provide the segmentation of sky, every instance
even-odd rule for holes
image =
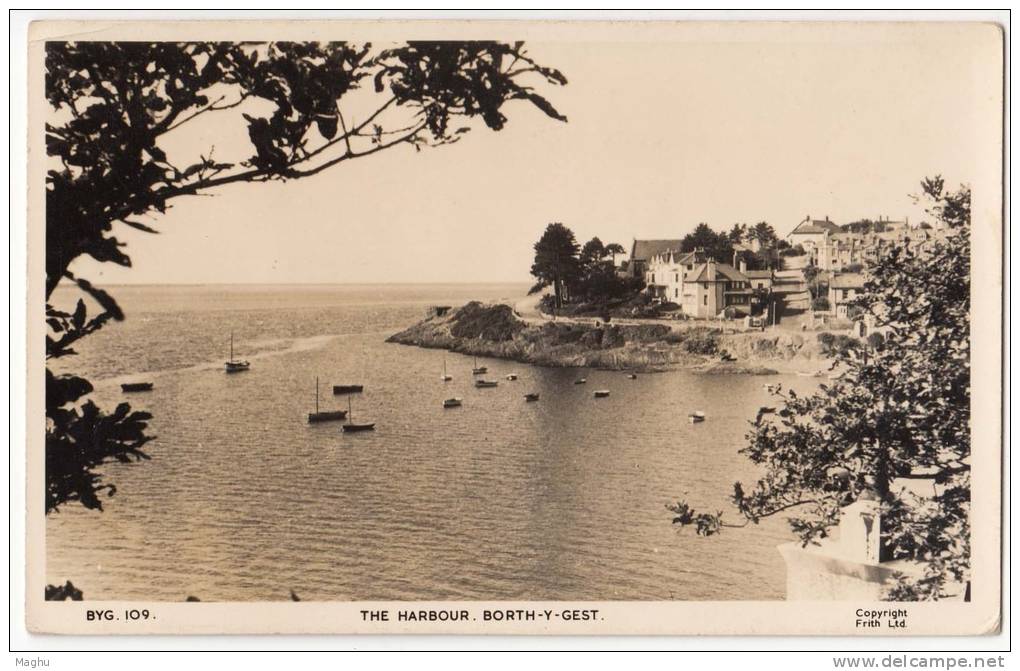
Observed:
[[[99,283],[295,283],[528,282],[534,243],[549,222],[562,222],[575,232],[580,243],[594,236],[629,247],[633,238],[681,238],[702,221],[719,230],[765,220],[783,235],[808,215],[841,223],[880,216],[918,220],[923,214],[910,198],[923,176],[942,173],[951,185],[970,181],[979,169],[973,129],[987,122],[977,82],[986,63],[949,28],[936,31],[800,31],[778,40],[769,30],[727,33],[680,32],[670,41],[529,41],[528,50],[538,62],[562,70],[569,84],[539,89],[570,120],[558,123],[521,100],[502,109],[510,121],[497,133],[475,124],[460,143],[416,152],[407,145],[344,164],[310,178],[282,183],[229,185],[204,196],[175,199],[169,212],[146,220],[161,233],[153,236],[122,226],[115,227],[134,263],[130,270],[80,259],[71,269]],[[163,147],[180,164],[215,145],[216,157],[251,155],[239,110],[213,114],[166,137]]]

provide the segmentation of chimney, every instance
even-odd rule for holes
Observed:
[[[716,278],[716,263],[714,259],[710,257],[707,262],[707,279],[710,281],[714,281]]]
[[[739,271],[744,274],[747,270],[747,265],[746,261],[742,257],[739,262]]]
[[[827,215],[825,215],[825,221],[828,222],[829,222],[829,216]]]

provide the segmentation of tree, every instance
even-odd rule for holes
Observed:
[[[529,293],[533,293],[550,285],[554,286],[555,304],[557,309],[562,308],[564,286],[574,282],[580,277],[579,249],[573,232],[561,223],[551,223],[547,227],[539,241],[534,245],[535,257],[530,273],[539,280]]]
[[[778,241],[778,238],[772,226],[765,221],[761,221],[756,224],[752,230],[751,235],[759,242],[761,249],[773,249]]]
[[[122,225],[155,234],[156,230],[140,218],[166,212],[175,198],[203,193],[231,183],[255,183],[309,177],[349,161],[400,146],[421,148],[459,142],[476,118],[496,132],[505,126],[507,102],[524,100],[551,118],[567,121],[533,86],[566,84],[563,74],[534,62],[520,42],[413,42],[379,50],[365,43],[238,43],[46,42],[45,94],[52,110],[45,132],[51,166],[46,179],[46,360],[74,355],[74,344],[123,314],[112,296],[69,270],[74,261],[86,255],[100,262],[131,266],[131,260],[115,233]],[[73,500],[91,509],[102,509],[99,493],[116,491],[95,470],[102,462],[144,460],[148,413],[134,411],[124,402],[109,414],[84,397],[93,389],[87,379],[46,370],[46,512]],[[252,147],[250,156],[216,156],[212,147],[197,156],[168,156],[165,139],[176,130],[228,112],[246,126]],[[82,299],[69,314],[49,304],[53,291],[61,281],[72,283],[97,302],[101,311],[90,316]],[[344,115],[341,105],[356,91],[360,100],[373,100],[374,108],[357,121]]]
[[[874,267],[858,305],[887,330],[880,348],[848,347],[836,351],[836,363],[847,370],[842,377],[809,396],[779,390],[779,411],[763,408],[751,427],[743,453],[765,473],[749,490],[736,482],[731,500],[744,520],[742,524],[724,523],[722,513],[700,513],[684,501],[671,506],[675,525],[693,525],[700,534],[711,535],[728,526],[740,526],[789,511],[791,528],[805,546],[829,535],[843,507],[863,497],[880,502],[882,557],[919,561],[926,569],[921,579],[900,578],[886,596],[896,600],[937,599],[947,595],[947,584],[969,579],[970,517],[970,364],[969,333],[970,292],[970,189],[946,192],[941,177],[921,182],[931,215],[941,220],[954,234],[925,252],[917,252],[904,245],[896,247]],[[925,484],[916,493],[899,485],[912,481]]]
[[[821,269],[813,265],[808,265],[803,268],[803,273],[805,281],[807,282],[813,299],[818,297],[819,277],[823,275]]]
[[[579,262],[582,269],[587,269],[599,262],[608,254],[606,248],[598,237],[596,236],[584,244],[581,249],[579,255]]]
[[[728,235],[730,242],[735,244],[742,243],[748,234],[748,228],[746,224],[739,224],[735,223],[730,231]]]
[[[616,255],[625,253],[623,246],[618,243],[610,243],[605,246],[605,254],[610,256],[615,269],[615,261]]]
[[[681,251],[690,252],[700,248],[710,257],[721,263],[728,263],[732,262],[733,245],[728,235],[724,233],[717,233],[704,223],[699,223],[693,232],[684,237],[681,242]]]

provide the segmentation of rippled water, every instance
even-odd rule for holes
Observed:
[[[132,405],[153,412],[149,463],[107,466],[106,473],[119,489],[100,514],[71,504],[47,519],[47,577],[52,584],[70,579],[92,599],[287,600],[291,588],[306,600],[532,599],[559,600],[782,599],[785,572],[776,545],[791,538],[782,520],[774,520],[707,539],[673,529],[665,503],[683,496],[710,509],[724,509],[734,480],[750,480],[755,472],[738,453],[749,420],[767,399],[760,376],[701,376],[679,371],[628,379],[619,372],[538,368],[507,361],[478,359],[500,383],[495,389],[473,389],[468,356],[383,343],[386,336],[421,318],[426,304],[520,296],[526,286],[280,287],[146,287],[113,289],[129,317],[89,339],[69,367],[97,381],[96,400],[108,406],[124,398],[118,384],[131,379],[152,380],[154,391],[130,396]],[[342,434],[336,422],[309,426],[304,417],[314,406],[314,377],[321,377],[323,408],[347,406],[328,392],[332,383],[363,382],[366,392],[354,398],[354,418],[378,423],[375,433]],[[250,372],[227,376],[221,371],[231,330],[240,356],[253,362]],[[705,409],[709,421],[691,426],[687,413]],[[775,376],[767,379],[805,388],[809,380]],[[442,399],[463,396],[463,408],[443,410]],[[542,393],[539,403],[523,402],[529,390]],[[444,356],[453,381],[440,382]],[[610,398],[593,399],[593,389],[611,389]],[[60,289],[56,300],[67,303],[72,293]],[[588,385],[572,384],[582,374]]]

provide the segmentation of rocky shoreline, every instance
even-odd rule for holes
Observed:
[[[828,365],[828,359],[822,355],[814,335],[780,332],[723,333],[703,326],[678,327],[665,324],[625,324],[553,321],[530,323],[520,318],[509,305],[471,302],[442,316],[433,316],[389,337],[386,342],[447,350],[468,355],[485,356],[551,367],[584,367],[641,372],[657,372],[682,368],[704,374],[743,374],[766,375],[797,371],[816,371]],[[736,361],[719,361],[722,350],[732,355]]]

